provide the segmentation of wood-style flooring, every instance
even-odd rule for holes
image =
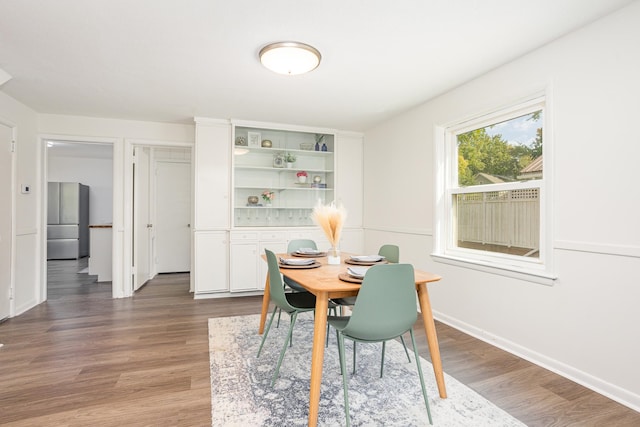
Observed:
[[[0,324],[0,390],[0,425],[13,426],[209,426],[211,422],[207,319],[213,317],[260,313],[261,297],[241,297],[225,299],[195,300],[189,292],[189,274],[161,275],[151,281],[130,299],[111,299],[111,283],[95,283],[95,277],[76,273],[86,266],[86,261],[49,262],[48,301],[22,315]],[[572,382],[445,325],[437,323],[444,368],[446,372],[475,390],[529,426],[640,426],[640,414]],[[429,357],[420,319],[416,326],[421,355]]]

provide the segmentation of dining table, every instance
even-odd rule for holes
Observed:
[[[297,282],[316,297],[313,340],[311,360],[310,392],[309,403],[308,426],[317,426],[324,355],[329,299],[357,296],[361,284],[343,280],[339,276],[345,277],[352,254],[342,252],[340,264],[328,264],[326,255],[314,258],[315,263],[322,264],[313,268],[288,268],[280,263],[280,272],[285,276]],[[419,270],[414,268],[416,289],[423,322],[439,394],[442,399],[447,397],[443,371],[437,336],[427,287],[428,283],[440,281],[441,276],[428,272]],[[263,333],[270,303],[269,274],[267,274],[263,298],[259,329],[259,334]],[[283,258],[291,258],[292,254],[282,253],[277,255],[278,259]]]

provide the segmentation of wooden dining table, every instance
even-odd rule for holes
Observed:
[[[326,257],[316,257],[316,261],[323,265],[318,268],[280,268],[281,273],[295,281],[316,296],[313,344],[311,363],[310,392],[309,405],[308,426],[317,426],[326,332],[328,305],[329,299],[340,298],[357,295],[361,284],[347,282],[340,279],[339,274],[346,274],[348,265],[344,262],[352,256],[347,253],[341,253],[341,265],[328,265]],[[428,283],[439,281],[441,277],[432,273],[414,269],[417,294],[420,307],[438,390],[441,398],[447,397],[437,336],[427,287]],[[270,301],[269,275],[267,274],[258,334],[263,334]],[[277,254],[278,258],[291,258],[290,254]]]

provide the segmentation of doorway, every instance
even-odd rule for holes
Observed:
[[[47,233],[46,288],[47,299],[60,298],[78,293],[85,293],[99,292],[105,296],[111,294],[112,283],[111,248],[111,225],[113,221],[113,144],[88,141],[76,141],[46,140],[46,161],[45,188],[51,189],[47,193],[46,227]],[[55,212],[70,201],[68,195],[63,197],[62,190],[55,192],[56,188],[72,187],[79,184],[86,196],[79,198],[89,203],[80,203],[86,211],[87,219],[81,220],[76,233],[59,235],[61,229],[73,227],[55,223]],[[57,250],[60,245],[71,247],[86,248],[70,252]],[[109,259],[109,264],[101,269],[96,269],[97,261],[105,258]],[[93,235],[98,226],[100,233],[108,233],[105,239]],[[91,240],[107,242],[103,245],[94,245]]]
[[[133,155],[132,170],[132,203],[133,207],[132,222],[133,227],[132,238],[132,287],[134,292],[140,289],[147,281],[160,274],[189,272],[191,263],[191,232],[190,228],[192,211],[191,190],[191,147],[174,147],[133,145],[132,150]]]

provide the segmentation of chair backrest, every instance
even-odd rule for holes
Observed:
[[[381,246],[379,250],[378,255],[384,256],[386,260],[392,263],[399,263],[399,246],[395,245],[386,244]]]
[[[288,302],[285,295],[283,283],[278,264],[277,256],[272,251],[265,249],[268,264],[269,284],[270,299],[280,308],[285,311],[290,313],[296,310]]]
[[[291,240],[288,244],[287,252],[291,253],[296,251],[302,248],[308,248],[312,249],[317,250],[317,246],[315,241],[310,239],[294,239],[296,240]]]
[[[414,268],[409,264],[383,264],[369,268],[364,278],[349,321],[343,332],[347,335],[362,340],[379,341],[395,338],[410,329],[417,319],[417,303]]]

